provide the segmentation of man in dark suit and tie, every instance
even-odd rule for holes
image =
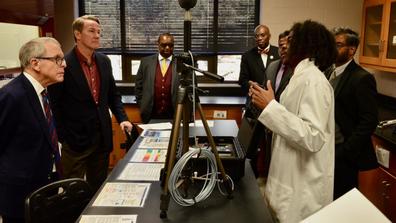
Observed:
[[[275,98],[278,102],[280,100],[280,96],[288,84],[291,77],[293,71],[287,62],[286,58],[288,46],[288,37],[290,32],[288,30],[278,35],[278,42],[280,59],[276,60],[269,64],[265,72],[265,81],[262,83],[265,87],[267,79],[271,81],[271,85],[275,92]],[[263,148],[259,151],[257,163],[257,168],[259,177],[263,177],[265,178],[268,172],[271,156],[271,150],[272,132],[266,129],[260,122],[256,123],[254,132],[255,136],[259,138],[257,141],[265,141],[261,144],[264,144]]]
[[[175,59],[173,56],[174,38],[170,33],[162,33],[158,39],[158,47],[159,53],[146,57],[142,59],[137,73],[135,87],[135,91],[137,103],[140,109],[141,118],[143,123],[148,123],[152,119],[172,119],[175,111],[179,81],[179,76],[177,73]]]
[[[355,62],[353,58],[358,47],[359,43],[359,38],[357,33],[348,28],[335,28],[334,33],[338,51],[335,70],[330,77],[330,82],[334,89],[335,95],[335,168],[334,197],[335,199],[341,196],[353,188],[358,186],[358,171],[372,169],[378,167],[375,154],[371,140],[371,136],[377,126],[378,120],[378,114],[376,102],[377,91],[375,78]]]
[[[101,29],[99,20],[96,16],[86,15],[76,19],[73,23],[72,28],[76,45],[65,57],[68,66],[65,70],[64,82],[54,85],[49,88],[54,113],[58,126],[58,131],[59,139],[62,144],[62,162],[64,169],[64,176],[67,178],[77,177],[82,178],[86,177],[87,181],[95,191],[98,189],[107,177],[109,161],[109,155],[113,148],[111,116],[110,117],[109,108],[115,117],[123,130],[131,131],[132,125],[128,120],[124,110],[120,95],[116,88],[115,81],[112,74],[112,69],[110,59],[105,55],[95,51],[100,45],[100,37]]]
[[[51,113],[46,96],[46,88],[52,84],[63,81],[64,77],[64,69],[66,65],[60,44],[53,38],[44,37],[30,40],[22,46],[19,53],[19,58],[24,72],[0,89],[0,215],[3,219],[3,223],[24,223],[24,202],[26,197],[35,190],[59,178],[53,171],[61,172],[61,166],[53,164],[59,163],[59,149],[56,134],[51,117]]]
[[[271,81],[271,85],[275,91],[275,97],[278,102],[280,97],[280,96],[283,91],[286,87],[290,79],[292,74],[292,70],[288,64],[287,65],[286,57],[288,45],[288,39],[289,31],[285,31],[279,35],[278,39],[279,51],[280,59],[276,60],[269,64],[266,70],[265,75],[266,79]],[[266,82],[261,83],[265,86]]]

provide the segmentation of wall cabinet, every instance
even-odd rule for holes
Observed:
[[[380,70],[395,72],[396,70],[396,0],[365,0],[363,7],[363,15],[361,35],[360,58],[360,63],[364,66]]]
[[[376,169],[368,171],[364,171],[359,173],[359,190],[388,218],[393,222],[396,222],[396,154],[396,146],[389,143],[381,139],[376,136],[373,136],[373,142],[376,149],[381,148],[385,149],[390,151],[389,168],[382,166]]]

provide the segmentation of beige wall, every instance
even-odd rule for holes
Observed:
[[[77,16],[77,12],[78,6],[77,0],[70,0],[66,1],[54,1],[55,13],[55,19],[54,17],[55,25],[55,38],[60,42],[62,46],[62,50],[66,53],[71,50],[74,46],[74,41],[72,31],[72,23]]]
[[[268,25],[272,34],[271,43],[277,45],[277,36],[283,31],[290,28],[294,22],[302,21],[307,19],[311,19],[320,22],[325,25],[330,29],[337,26],[348,26],[360,33],[361,25],[363,0],[282,0],[261,0],[260,5],[260,23]],[[379,93],[396,98],[396,73],[385,72],[374,70],[368,70],[373,73],[377,81],[377,88]]]

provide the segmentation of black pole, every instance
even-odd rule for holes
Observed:
[[[191,23],[192,15],[191,17],[191,12],[190,10],[186,10],[185,12],[184,19],[184,52],[187,52],[191,50],[191,30],[192,28]]]

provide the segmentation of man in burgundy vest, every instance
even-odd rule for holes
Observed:
[[[137,103],[140,109],[141,118],[143,123],[147,123],[152,119],[172,119],[176,105],[177,91],[179,84],[179,77],[176,70],[176,63],[173,56],[174,38],[170,33],[162,33],[158,39],[158,45],[159,53],[146,57],[142,59],[137,73],[135,87],[135,92]]]

